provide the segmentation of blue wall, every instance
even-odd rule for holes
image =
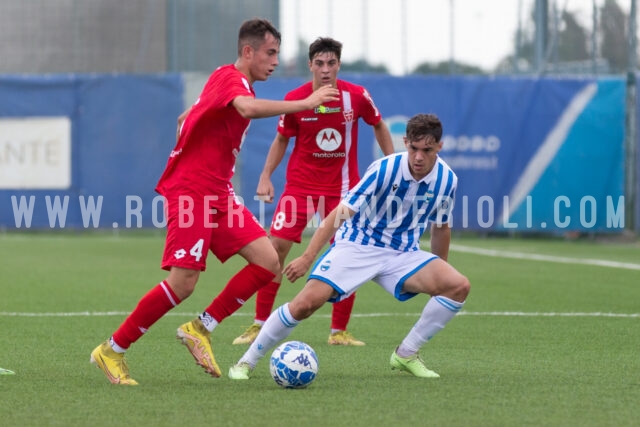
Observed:
[[[16,228],[12,198],[25,197],[24,202],[34,195],[31,228],[50,228],[46,197],[60,197],[61,203],[68,195],[68,208],[65,227],[84,228],[80,206],[80,196],[85,201],[92,195],[97,203],[99,195],[103,197],[99,226],[111,228],[116,221],[120,227],[125,226],[126,196],[131,195],[141,198],[143,226],[152,226],[151,215],[155,183],[163,171],[168,154],[175,144],[176,118],[183,109],[182,95],[183,87],[180,75],[67,75],[47,77],[0,77],[0,118],[10,118],[51,116],[67,116],[72,121],[72,186],[66,190],[0,190],[0,226]],[[20,227],[25,229],[26,223],[22,220]]]
[[[476,230],[563,231],[576,230],[617,232],[622,228],[619,203],[624,191],[624,111],[625,88],[623,79],[546,79],[495,77],[400,77],[343,74],[342,78],[365,86],[371,93],[397,141],[403,135],[406,119],[418,112],[436,112],[444,122],[445,146],[441,156],[451,164],[460,178],[454,215],[454,227]],[[72,186],[64,190],[0,189],[0,227],[16,228],[17,215],[12,201],[35,196],[30,228],[47,228],[51,226],[45,197],[69,197],[65,228],[93,227],[82,214],[79,197],[103,197],[98,228],[137,226],[136,216],[127,215],[127,196],[142,204],[142,227],[162,226],[161,206],[153,190],[175,141],[175,119],[183,109],[184,84],[181,75],[66,75],[45,77],[0,77],[0,119],[26,117],[67,116],[72,122]],[[276,128],[276,118],[253,120],[238,163],[235,189],[252,211],[268,225],[274,205],[259,205],[253,198],[261,169]],[[254,85],[259,97],[279,99],[303,79],[275,79]],[[379,155],[371,128],[361,123],[359,164],[361,172]],[[283,188],[285,167],[284,162],[272,177],[277,190]],[[24,218],[18,225],[26,229]],[[4,156],[0,151],[0,168]]]

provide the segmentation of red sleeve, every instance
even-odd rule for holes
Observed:
[[[361,92],[359,92],[359,101],[361,108],[361,116],[366,123],[372,126],[377,125],[382,119],[381,115],[372,98],[366,89],[362,87],[360,87]]]
[[[223,108],[227,106],[238,96],[248,96],[255,97],[253,90],[245,76],[238,72],[228,68],[216,71],[203,90],[202,99],[207,99],[210,106],[214,108]]]

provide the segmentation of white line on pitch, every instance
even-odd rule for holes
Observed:
[[[586,259],[536,254],[525,253],[479,248],[452,244],[450,250],[494,257],[509,258],[551,262],[567,264],[571,264],[592,265],[606,267],[635,270],[640,270],[640,264],[618,262],[598,259]]]
[[[640,313],[617,313],[595,312],[494,312],[474,312],[462,311],[457,315],[478,316],[485,316],[490,317],[494,316],[513,317],[600,317],[623,318],[640,318]],[[51,312],[45,313],[23,312],[0,312],[0,317],[97,317],[120,316],[127,316],[130,312],[118,311],[96,312],[84,311],[86,312]],[[353,313],[351,317],[362,318],[387,317],[418,317],[421,313]],[[196,316],[201,313],[191,312],[169,312],[164,316]],[[253,313],[236,313],[232,316],[239,316],[244,317],[253,316]],[[320,317],[329,318],[330,314],[317,314],[312,317]]]

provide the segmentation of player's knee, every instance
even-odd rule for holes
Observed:
[[[470,291],[470,282],[467,277],[459,273],[456,278],[452,280],[450,292],[450,297],[456,301],[461,302],[465,301]]]
[[[277,254],[273,254],[276,256],[268,258],[265,262],[265,264],[263,267],[267,269],[273,273],[273,274],[278,275],[281,271],[281,265],[278,257]]]
[[[301,300],[295,301],[295,300],[289,303],[289,309],[292,317],[298,321],[301,321],[309,317],[313,312],[310,307],[307,301],[299,301]]]
[[[249,262],[258,265],[263,268],[271,272],[277,276],[281,271],[280,263],[278,255],[276,251],[271,246],[270,250],[264,251],[259,256],[249,260]]]
[[[319,308],[324,304],[309,298],[294,298],[294,300],[289,303],[289,309],[292,315],[296,320],[300,321],[305,319],[309,317]]]
[[[167,280],[167,281],[176,295],[180,300],[184,300],[192,294],[198,281],[200,271],[194,270],[190,270],[182,269],[178,272],[172,270]]]

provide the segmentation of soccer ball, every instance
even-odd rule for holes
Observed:
[[[314,381],[318,371],[318,359],[314,350],[308,344],[298,341],[288,341],[277,347],[272,353],[270,361],[270,372],[275,382],[283,388],[305,388]]]

